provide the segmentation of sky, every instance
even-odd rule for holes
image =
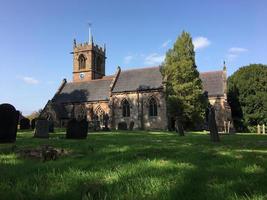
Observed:
[[[113,74],[118,66],[125,69],[154,66],[158,66],[164,59],[166,51],[171,48],[179,35],[183,30],[189,32],[192,36],[196,54],[196,63],[200,72],[215,70],[221,70],[225,60],[229,76],[240,67],[254,63],[267,64],[267,0],[204,0],[200,1],[190,0],[81,0],[0,0],[0,103],[10,103],[25,115],[44,107],[48,100],[52,98],[63,78],[67,78],[68,82],[72,80],[72,55],[73,41],[75,37],[78,43],[88,41],[88,22],[92,22],[92,31],[94,42],[102,46],[106,44],[107,51],[106,70],[107,75]]]

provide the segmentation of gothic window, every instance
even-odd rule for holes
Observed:
[[[158,115],[157,110],[157,103],[155,99],[155,98],[152,97],[149,101],[149,116],[157,116]]]
[[[130,115],[130,104],[129,103],[125,98],[122,102],[122,113],[123,117],[129,117]]]
[[[86,60],[84,56],[84,55],[81,54],[79,57],[78,62],[79,60],[79,69],[85,69],[86,65]]]

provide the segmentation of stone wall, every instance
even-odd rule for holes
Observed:
[[[111,102],[112,108],[112,127],[117,128],[119,122],[126,122],[128,127],[129,127],[130,122],[134,121],[134,129],[138,129],[155,130],[155,129],[162,130],[167,129],[166,106],[164,95],[161,91],[151,91],[149,92],[135,92],[127,93],[113,94],[111,99],[112,103]],[[157,107],[158,115],[153,117],[149,116],[149,106],[148,102],[151,97],[155,98],[157,102]],[[123,117],[122,112],[122,107],[121,102],[125,99],[130,103],[130,117]]]

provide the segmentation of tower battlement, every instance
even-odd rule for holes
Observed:
[[[81,43],[76,44],[74,41],[73,51],[72,53],[78,52],[81,51],[94,51],[98,53],[99,54],[105,55],[106,51],[105,47],[100,46],[96,44],[92,43],[91,44],[87,42]]]

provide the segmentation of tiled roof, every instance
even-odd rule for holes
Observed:
[[[122,92],[133,91],[142,90],[157,89],[162,87],[162,76],[159,70],[159,67],[151,67],[149,68],[136,69],[128,70],[123,70],[121,71],[115,86],[112,92]]]
[[[208,92],[208,96],[220,96],[224,95],[224,84],[223,71],[212,71],[210,72],[206,72],[200,73],[200,77],[202,81],[204,91],[206,91]]]
[[[53,103],[66,103],[83,102],[105,100],[109,100],[110,85],[114,76],[114,75],[110,76],[106,76],[101,79],[83,82],[74,82],[66,83],[60,93],[55,95],[53,99]],[[122,70],[119,75],[118,79],[112,92],[124,92],[141,90],[145,90],[158,89],[163,87],[162,82],[162,76],[159,67],[151,67],[149,68],[144,68],[128,70]],[[204,90],[207,91],[209,96],[216,96],[224,94],[224,86],[223,71],[215,71],[209,72],[200,73],[200,78],[201,78]]]
[[[110,99],[109,98],[109,92],[110,84],[112,80],[112,78],[105,78],[103,79],[99,79],[90,81],[82,82],[74,82],[66,83],[65,85],[59,94],[55,95],[53,99],[54,102],[59,103],[83,102],[91,101],[106,100]]]

